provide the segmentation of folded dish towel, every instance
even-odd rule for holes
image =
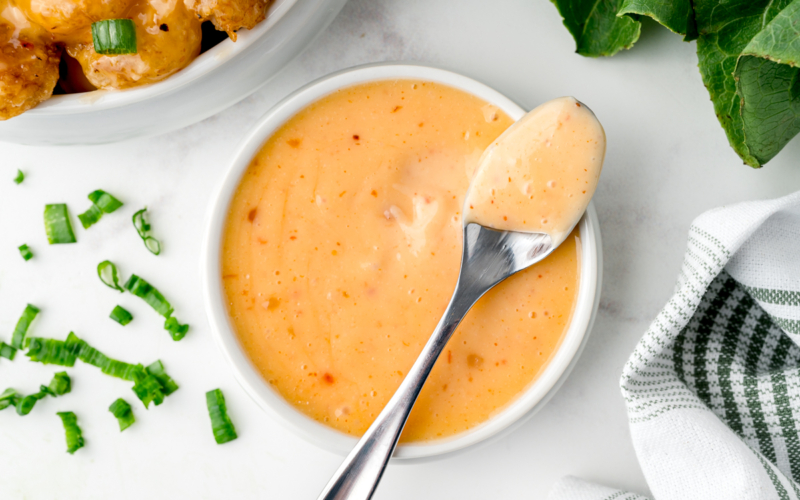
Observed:
[[[652,323],[625,366],[621,380],[635,450],[655,500],[720,499],[800,499],[800,192],[780,199],[744,203],[712,210],[698,217],[690,228],[688,246],[675,294]],[[569,477],[558,482],[550,493],[549,500],[645,500],[644,496],[606,488]]]

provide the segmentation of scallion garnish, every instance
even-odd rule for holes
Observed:
[[[0,356],[8,359],[13,360],[16,354],[17,349],[3,342],[0,342]]]
[[[121,432],[131,426],[135,421],[131,406],[122,398],[118,398],[109,408],[109,411],[117,418]]]
[[[129,19],[111,19],[92,23],[91,29],[92,33],[94,48],[96,53],[106,55],[133,54],[137,52],[136,33],[135,27],[133,21]]]
[[[132,389],[135,394],[148,409],[151,402],[157,406],[161,404],[166,396],[159,380],[152,374],[145,371],[141,371],[136,374],[136,381]]]
[[[53,392],[55,396],[60,396],[69,393],[71,390],[71,380],[67,373],[62,371],[55,374],[48,387]]]
[[[227,413],[227,410],[223,393],[219,388],[206,393],[207,406],[212,425],[213,434],[217,444],[222,444],[233,440],[238,437],[233,424]]]
[[[123,203],[108,193],[102,190],[96,190],[88,195],[89,200],[106,214],[109,214],[115,211],[123,205]]]
[[[146,371],[157,379],[161,385],[165,396],[168,396],[175,392],[179,387],[171,377],[167,374],[161,361],[157,360],[146,367]]]
[[[91,346],[72,332],[71,331],[67,339],[67,344],[79,346],[76,351],[77,356],[81,361],[94,366],[100,368],[103,373],[108,375],[131,381],[135,380],[136,374],[144,369],[141,364],[134,365],[110,358],[101,352]]]
[[[16,406],[21,398],[17,391],[8,387],[0,396],[0,411],[10,406]]]
[[[21,255],[24,260],[27,261],[33,258],[33,254],[27,244],[24,244],[18,247],[18,248]]]
[[[132,218],[133,224],[138,234],[143,241],[148,250],[155,255],[159,255],[161,251],[161,242],[148,234],[150,232],[151,226],[147,220],[146,216],[147,206],[134,214]]]
[[[87,229],[100,220],[104,213],[107,214],[112,213],[124,204],[113,196],[102,190],[96,190],[88,195],[89,200],[92,202],[92,206],[85,212],[78,216],[84,228]]]
[[[84,229],[87,229],[94,224],[99,221],[103,214],[102,210],[95,205],[92,205],[87,211],[78,215],[78,217]]]
[[[124,290],[119,284],[119,279],[116,266],[110,261],[106,260],[98,264],[97,271],[98,276],[105,285],[122,293]]]
[[[26,307],[18,321],[12,336],[11,346],[17,349],[22,349],[27,332],[32,322],[40,311],[38,308],[28,303]]]
[[[59,372],[54,375],[52,380],[48,386],[40,385],[40,392],[22,398],[16,405],[16,411],[21,416],[28,415],[37,402],[47,396],[56,397],[70,392],[71,388],[71,381],[66,372]]]
[[[74,243],[76,241],[69,218],[69,212],[66,204],[49,204],[45,205],[44,220],[47,237],[50,244]]]
[[[145,280],[135,275],[131,275],[123,287],[131,293],[141,298],[146,302],[158,313],[166,318],[165,328],[176,342],[180,340],[188,333],[189,326],[180,324],[176,319],[172,317],[173,308],[162,294]]]
[[[77,416],[72,412],[60,412],[56,414],[61,418],[66,433],[67,451],[68,453],[73,454],[80,448],[84,446],[84,441],[81,430],[77,423]]]
[[[73,367],[77,358],[77,352],[80,346],[73,342],[63,341],[47,338],[29,337],[26,342],[27,350],[26,354],[31,361],[62,366]]]
[[[24,173],[20,170],[18,168],[16,177],[14,178],[14,182],[18,185],[22,183],[23,182],[25,177]]]
[[[124,326],[130,323],[133,319],[132,314],[121,306],[115,306],[110,315],[110,318],[117,322],[121,325]]]

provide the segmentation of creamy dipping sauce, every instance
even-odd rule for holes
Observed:
[[[463,199],[482,152],[513,122],[507,115],[470,94],[438,84],[400,80],[366,84],[337,91],[298,113],[268,139],[244,175],[231,202],[222,247],[222,275],[229,314],[244,350],[267,382],[291,404],[315,420],[351,435],[361,435],[392,396],[434,329],[454,290],[460,265]],[[401,440],[408,442],[451,436],[477,426],[508,405],[535,380],[557,349],[569,324],[578,289],[580,241],[577,229],[549,258],[493,288],[470,311],[439,359],[411,414]]]
[[[596,188],[602,168],[606,143],[604,130],[590,109],[571,97],[562,97],[543,104],[533,110],[507,130],[485,151],[468,193],[464,208],[466,221],[501,230],[548,233],[556,246],[566,237],[585,211]]]

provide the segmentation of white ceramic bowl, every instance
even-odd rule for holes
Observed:
[[[243,350],[232,327],[224,303],[221,264],[221,243],[229,204],[244,172],[265,141],[285,122],[305,107],[338,89],[366,82],[407,78],[437,82],[471,93],[500,108],[516,121],[526,112],[513,102],[491,88],[461,75],[435,68],[401,64],[382,64],[358,67],[330,75],[308,85],[292,94],[269,111],[247,135],[239,147],[218,190],[209,212],[201,262],[205,305],[214,338],[244,389],[268,414],[304,438],[324,448],[345,455],[355,444],[357,439],[322,424],[299,412],[266,383]],[[594,207],[591,203],[579,225],[581,234],[580,281],[577,301],[571,322],[559,348],[538,379],[514,401],[483,424],[455,436],[422,444],[400,444],[393,457],[404,459],[420,459],[454,452],[513,429],[545,404],[560,386],[576,361],[592,327],[599,300],[602,269],[600,230]]]
[[[98,144],[160,134],[186,126],[206,118],[245,98],[267,82],[322,32],[345,4],[347,0],[275,0],[269,9],[267,18],[251,30],[239,30],[237,42],[227,39],[201,55],[183,70],[158,83],[120,91],[97,91],[79,94],[54,96],[37,107],[9,120],[0,121],[0,140],[34,145]]]

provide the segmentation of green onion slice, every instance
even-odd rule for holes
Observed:
[[[69,376],[64,372],[60,372],[55,374],[48,387],[41,384],[39,392],[25,397],[18,401],[16,408],[17,413],[21,416],[29,414],[37,402],[47,396],[55,397],[71,392],[71,381]]]
[[[146,367],[147,373],[153,376],[158,380],[162,387],[162,390],[165,396],[168,396],[175,392],[179,387],[175,381],[167,374],[161,361],[157,360]]]
[[[48,387],[52,392],[54,396],[60,396],[71,392],[71,380],[69,376],[66,372],[62,371],[55,374]]]
[[[115,306],[110,315],[110,318],[117,322],[121,325],[124,326],[130,323],[133,319],[132,314],[121,306]]]
[[[109,407],[109,411],[117,418],[121,432],[131,426],[135,421],[131,406],[123,398],[119,398]]]
[[[27,332],[32,322],[40,311],[38,308],[28,303],[26,307],[17,323],[12,336],[11,346],[17,349],[22,349]]]
[[[96,190],[88,195],[89,200],[92,202],[92,206],[85,212],[78,216],[85,230],[102,219],[103,214],[112,213],[123,205],[120,201],[113,196],[102,190]]]
[[[0,342],[0,356],[8,359],[13,360],[16,354],[17,349],[3,342]]]
[[[92,205],[87,211],[78,215],[78,217],[84,229],[87,229],[100,220],[103,214],[102,210],[95,205]]]
[[[148,250],[155,255],[159,255],[161,251],[161,242],[148,234],[150,232],[151,226],[147,220],[146,216],[147,206],[134,214],[132,218],[133,224],[138,234],[143,241]]]
[[[20,170],[18,168],[16,176],[13,181],[18,185],[22,183],[23,182],[25,177],[24,173]]]
[[[9,388],[0,394],[0,411],[10,406],[16,406],[21,398],[17,391],[13,389]]]
[[[22,257],[26,262],[32,258],[33,258],[33,254],[27,244],[24,244],[18,247],[18,248]]]
[[[159,314],[166,318],[171,316],[173,309],[170,304],[162,294],[145,280],[135,275],[131,275],[123,287],[136,296],[141,298],[153,308]]]
[[[233,424],[228,415],[223,393],[219,388],[206,393],[206,398],[207,406],[212,425],[214,437],[217,444],[222,444],[233,440],[238,437]]]
[[[123,293],[124,289],[119,284],[119,280],[117,268],[111,261],[107,260],[98,264],[97,271],[98,276],[103,283],[107,286]]]
[[[49,204],[45,205],[44,220],[47,237],[50,244],[76,243],[76,241],[69,218],[69,212],[66,204]]]
[[[73,342],[56,340],[54,339],[33,337],[27,339],[26,343],[27,349],[26,355],[31,361],[62,366],[70,367],[74,366],[79,346]]]
[[[89,200],[104,213],[109,214],[115,211],[123,205],[123,203],[108,193],[102,190],[96,190],[88,195]]]
[[[135,394],[148,409],[151,402],[158,406],[163,402],[165,397],[164,390],[160,382],[154,375],[144,370],[136,374],[136,381],[132,389]]]
[[[72,332],[71,331],[66,341],[68,344],[77,345],[76,353],[78,358],[85,363],[98,367],[104,374],[131,381],[135,380],[136,374],[144,369],[141,364],[134,365],[110,358],[101,352],[91,346]]]
[[[177,319],[173,317],[170,317],[165,320],[164,328],[169,332],[171,336],[174,341],[178,341],[182,339],[186,334],[188,332],[189,326],[188,324],[180,324]]]
[[[66,433],[67,451],[68,453],[73,454],[80,448],[84,446],[84,441],[81,430],[77,423],[77,416],[72,412],[60,412],[56,414],[61,418]]]
[[[137,52],[136,33],[135,27],[133,21],[129,19],[113,19],[93,22],[91,28],[95,52],[98,54],[110,55],[123,54],[133,54]]]

